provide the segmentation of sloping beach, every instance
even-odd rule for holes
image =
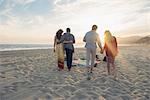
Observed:
[[[101,61],[101,62],[98,66],[94,68],[94,72],[91,80],[87,80],[87,75],[85,66],[74,66],[70,72],[67,71],[66,66],[64,71],[58,71],[57,66],[56,55],[54,54],[52,49],[27,50],[5,51],[0,51],[0,100],[150,100],[150,46],[123,46],[119,48],[119,54],[116,59],[117,75],[117,81],[112,76],[108,76],[106,72],[106,62]],[[74,58],[85,58],[85,50],[79,48],[75,50]],[[104,56],[97,52],[97,53],[102,61]]]

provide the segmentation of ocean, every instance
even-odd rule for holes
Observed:
[[[51,44],[0,44],[0,51],[5,51],[20,50],[25,50],[40,49],[49,49],[53,48],[53,45]],[[141,46],[138,44],[120,44],[117,46]],[[84,44],[80,45],[76,44],[75,45],[74,44],[75,48],[83,48],[84,46]]]
[[[48,49],[53,48],[53,45],[49,44],[0,44],[0,51],[5,51],[18,50],[24,50],[37,49]]]

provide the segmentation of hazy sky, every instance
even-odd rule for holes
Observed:
[[[150,35],[150,0],[0,0],[0,43],[51,43],[56,32],[61,27],[65,32],[66,27],[70,27],[77,40],[78,41],[82,40],[83,36],[87,31],[91,30],[91,26],[94,24],[98,25],[98,32],[102,38],[105,29],[109,29],[113,35],[119,36],[142,35]]]

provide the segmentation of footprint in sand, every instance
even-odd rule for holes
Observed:
[[[54,100],[54,98],[51,98],[53,97],[49,94],[44,94],[40,96],[37,96],[33,97],[33,100]]]
[[[67,100],[91,100],[91,99],[88,95],[81,93],[83,94],[74,95]]]

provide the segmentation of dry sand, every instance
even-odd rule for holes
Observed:
[[[108,76],[106,72],[106,63],[102,61],[95,69],[94,67],[94,72],[91,80],[87,80],[86,68],[82,66],[73,67],[71,72],[67,71],[66,66],[64,71],[57,71],[57,67],[56,58],[52,50],[30,50],[10,51],[6,51],[0,52],[0,100],[150,100],[150,47],[135,46],[131,47],[119,47],[119,54],[116,60],[117,72],[118,70],[117,77],[116,81],[112,76]],[[85,49],[76,49],[74,58],[85,58]],[[101,60],[105,56],[99,54]]]

